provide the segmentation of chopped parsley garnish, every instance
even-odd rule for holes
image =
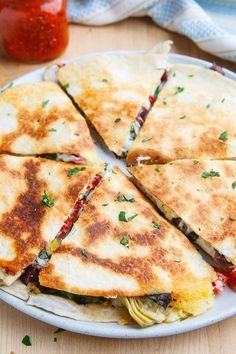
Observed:
[[[32,346],[32,344],[29,336],[27,335],[26,334],[22,340],[22,343],[26,346]]]
[[[201,176],[202,178],[215,177],[220,177],[220,173],[216,171],[212,170],[209,172],[203,172]]]
[[[81,171],[87,170],[86,169],[86,167],[74,167],[76,168],[69,169],[67,173],[68,176],[71,176]]]
[[[106,79],[102,79],[102,82],[107,83],[109,81]]]
[[[106,203],[101,205],[104,206],[104,207],[109,205],[109,203]]]
[[[138,214],[135,214],[129,217],[126,217],[126,212],[124,211],[120,211],[119,216],[119,221],[126,222],[128,222],[134,219]]]
[[[207,104],[206,107],[207,109],[210,108],[210,104]]]
[[[222,104],[225,100],[225,99],[224,97],[221,101]]]
[[[117,174],[117,172],[112,169],[111,171],[113,174]]]
[[[87,257],[88,254],[86,249],[82,249],[82,251],[81,252],[84,257]]]
[[[199,163],[199,161],[197,160],[193,160],[194,165],[195,164]]]
[[[176,263],[181,263],[181,260],[175,260]]]
[[[177,76],[176,75],[175,71],[173,74],[173,77]]]
[[[161,229],[161,224],[160,223],[152,222],[154,228]]]
[[[62,86],[66,89],[69,88],[70,84],[68,83],[67,83]]]
[[[230,217],[229,219],[230,221],[234,221],[235,223],[236,219],[236,218]]]
[[[124,236],[123,235],[120,241],[120,244],[124,245],[122,246],[127,246],[129,244],[129,240]]]
[[[55,204],[54,200],[49,197],[46,193],[45,190],[42,198],[41,205],[45,207],[47,206],[48,207],[53,207]]]
[[[55,334],[65,331],[65,330],[61,328],[56,328],[58,329],[54,331],[54,335]]]
[[[133,196],[128,194],[124,195],[125,194],[120,194],[120,192],[115,200],[120,202],[125,201],[131,202],[131,203],[135,202],[135,200]]]
[[[153,137],[149,138],[146,138],[142,139],[142,143],[148,142],[149,141],[153,139]]]
[[[188,75],[188,77],[195,77],[193,76],[195,75],[192,74]]]
[[[51,128],[47,130],[50,132],[54,132],[58,131],[54,128]]]
[[[80,134],[78,133],[74,133],[75,136],[80,136]]]
[[[232,184],[232,188],[235,189],[236,187],[236,182],[235,180]]]
[[[118,123],[121,121],[121,118],[116,118],[118,119],[114,119],[116,120],[113,122]]]
[[[160,168],[155,168],[156,173],[157,172],[160,172]]]
[[[158,97],[159,91],[159,87],[158,85],[154,92],[153,96],[156,98]]]
[[[167,103],[166,99],[163,99],[162,103],[165,105],[167,105]]]
[[[184,91],[184,87],[177,87],[175,92],[174,95],[178,94]]]
[[[187,117],[185,115],[181,115],[183,116],[179,117],[179,119],[185,119]]]
[[[49,102],[49,99],[42,102],[42,107],[45,108]]]
[[[219,135],[218,139],[224,141],[224,142],[228,140],[228,133],[229,132],[225,131]]]

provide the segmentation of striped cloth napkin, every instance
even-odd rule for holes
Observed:
[[[128,17],[150,16],[156,24],[162,27],[182,34],[193,40],[201,49],[214,55],[231,61],[236,62],[236,0],[154,0],[69,0],[68,5],[68,12],[70,21],[90,25],[103,25],[119,21]]]

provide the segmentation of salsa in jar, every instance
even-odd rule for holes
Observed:
[[[51,60],[61,55],[65,49],[68,43],[68,24],[66,14],[66,10],[67,0],[0,0],[0,32],[3,46],[7,54],[17,60],[28,62],[39,62]]]

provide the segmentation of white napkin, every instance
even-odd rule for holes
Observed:
[[[236,62],[236,0],[144,0],[69,0],[68,5],[68,13],[70,21],[90,25],[102,25],[119,21],[128,17],[135,16],[143,16],[147,15],[151,17],[155,23],[162,27],[182,34],[193,40],[201,49],[214,55],[231,61]]]

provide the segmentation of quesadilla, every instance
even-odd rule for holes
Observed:
[[[134,176],[136,184],[148,195],[165,217],[181,230],[189,239],[189,240],[202,249],[214,260],[214,265],[228,277],[228,281],[230,286],[236,289],[236,272],[235,268],[236,264],[236,161],[202,160],[180,160],[164,165],[154,165],[135,167],[130,167],[129,172]]]
[[[62,242],[60,246],[52,255],[51,259],[39,274],[38,292],[70,298],[81,304],[95,303],[100,305],[109,303],[116,308],[126,307],[130,315],[140,326],[144,327],[157,323],[174,321],[202,313],[212,306],[214,301],[212,282],[217,278],[214,271],[203,259],[183,234],[167,222],[159,215],[127,177],[115,168],[94,192],[88,204],[69,234]],[[44,306],[40,298],[40,307]],[[33,304],[37,303],[36,296]]]
[[[119,156],[125,156],[138,133],[146,117],[148,111],[150,107],[154,102],[160,90],[167,78],[167,74],[166,70],[170,65],[167,61],[167,53],[170,48],[170,44],[166,42],[162,54],[150,53],[145,54],[125,55],[98,54],[77,62],[71,63],[60,67],[57,73],[58,80],[68,93],[75,101],[102,138],[109,149]]]
[[[175,65],[168,77],[168,80],[147,118],[140,133],[129,152],[127,159],[127,163],[132,164],[142,161],[147,164],[152,163],[165,163],[172,160],[197,158],[234,159],[236,158],[236,82],[225,77],[215,71],[192,65]]]
[[[100,176],[94,167],[86,166],[75,167],[75,165],[52,161],[44,159],[29,157],[18,157],[7,155],[0,155],[0,192],[0,284],[11,285],[21,274],[25,268],[31,264],[37,257],[40,251],[42,250],[56,237],[59,241],[65,237],[86,202],[86,197],[90,191],[98,182]]]
[[[83,164],[90,162],[97,162],[97,158],[87,125],[83,117],[79,114],[69,98],[57,84],[50,82],[41,82],[37,83],[26,83],[7,89],[0,94],[0,152],[21,155],[45,155],[67,161]]]

